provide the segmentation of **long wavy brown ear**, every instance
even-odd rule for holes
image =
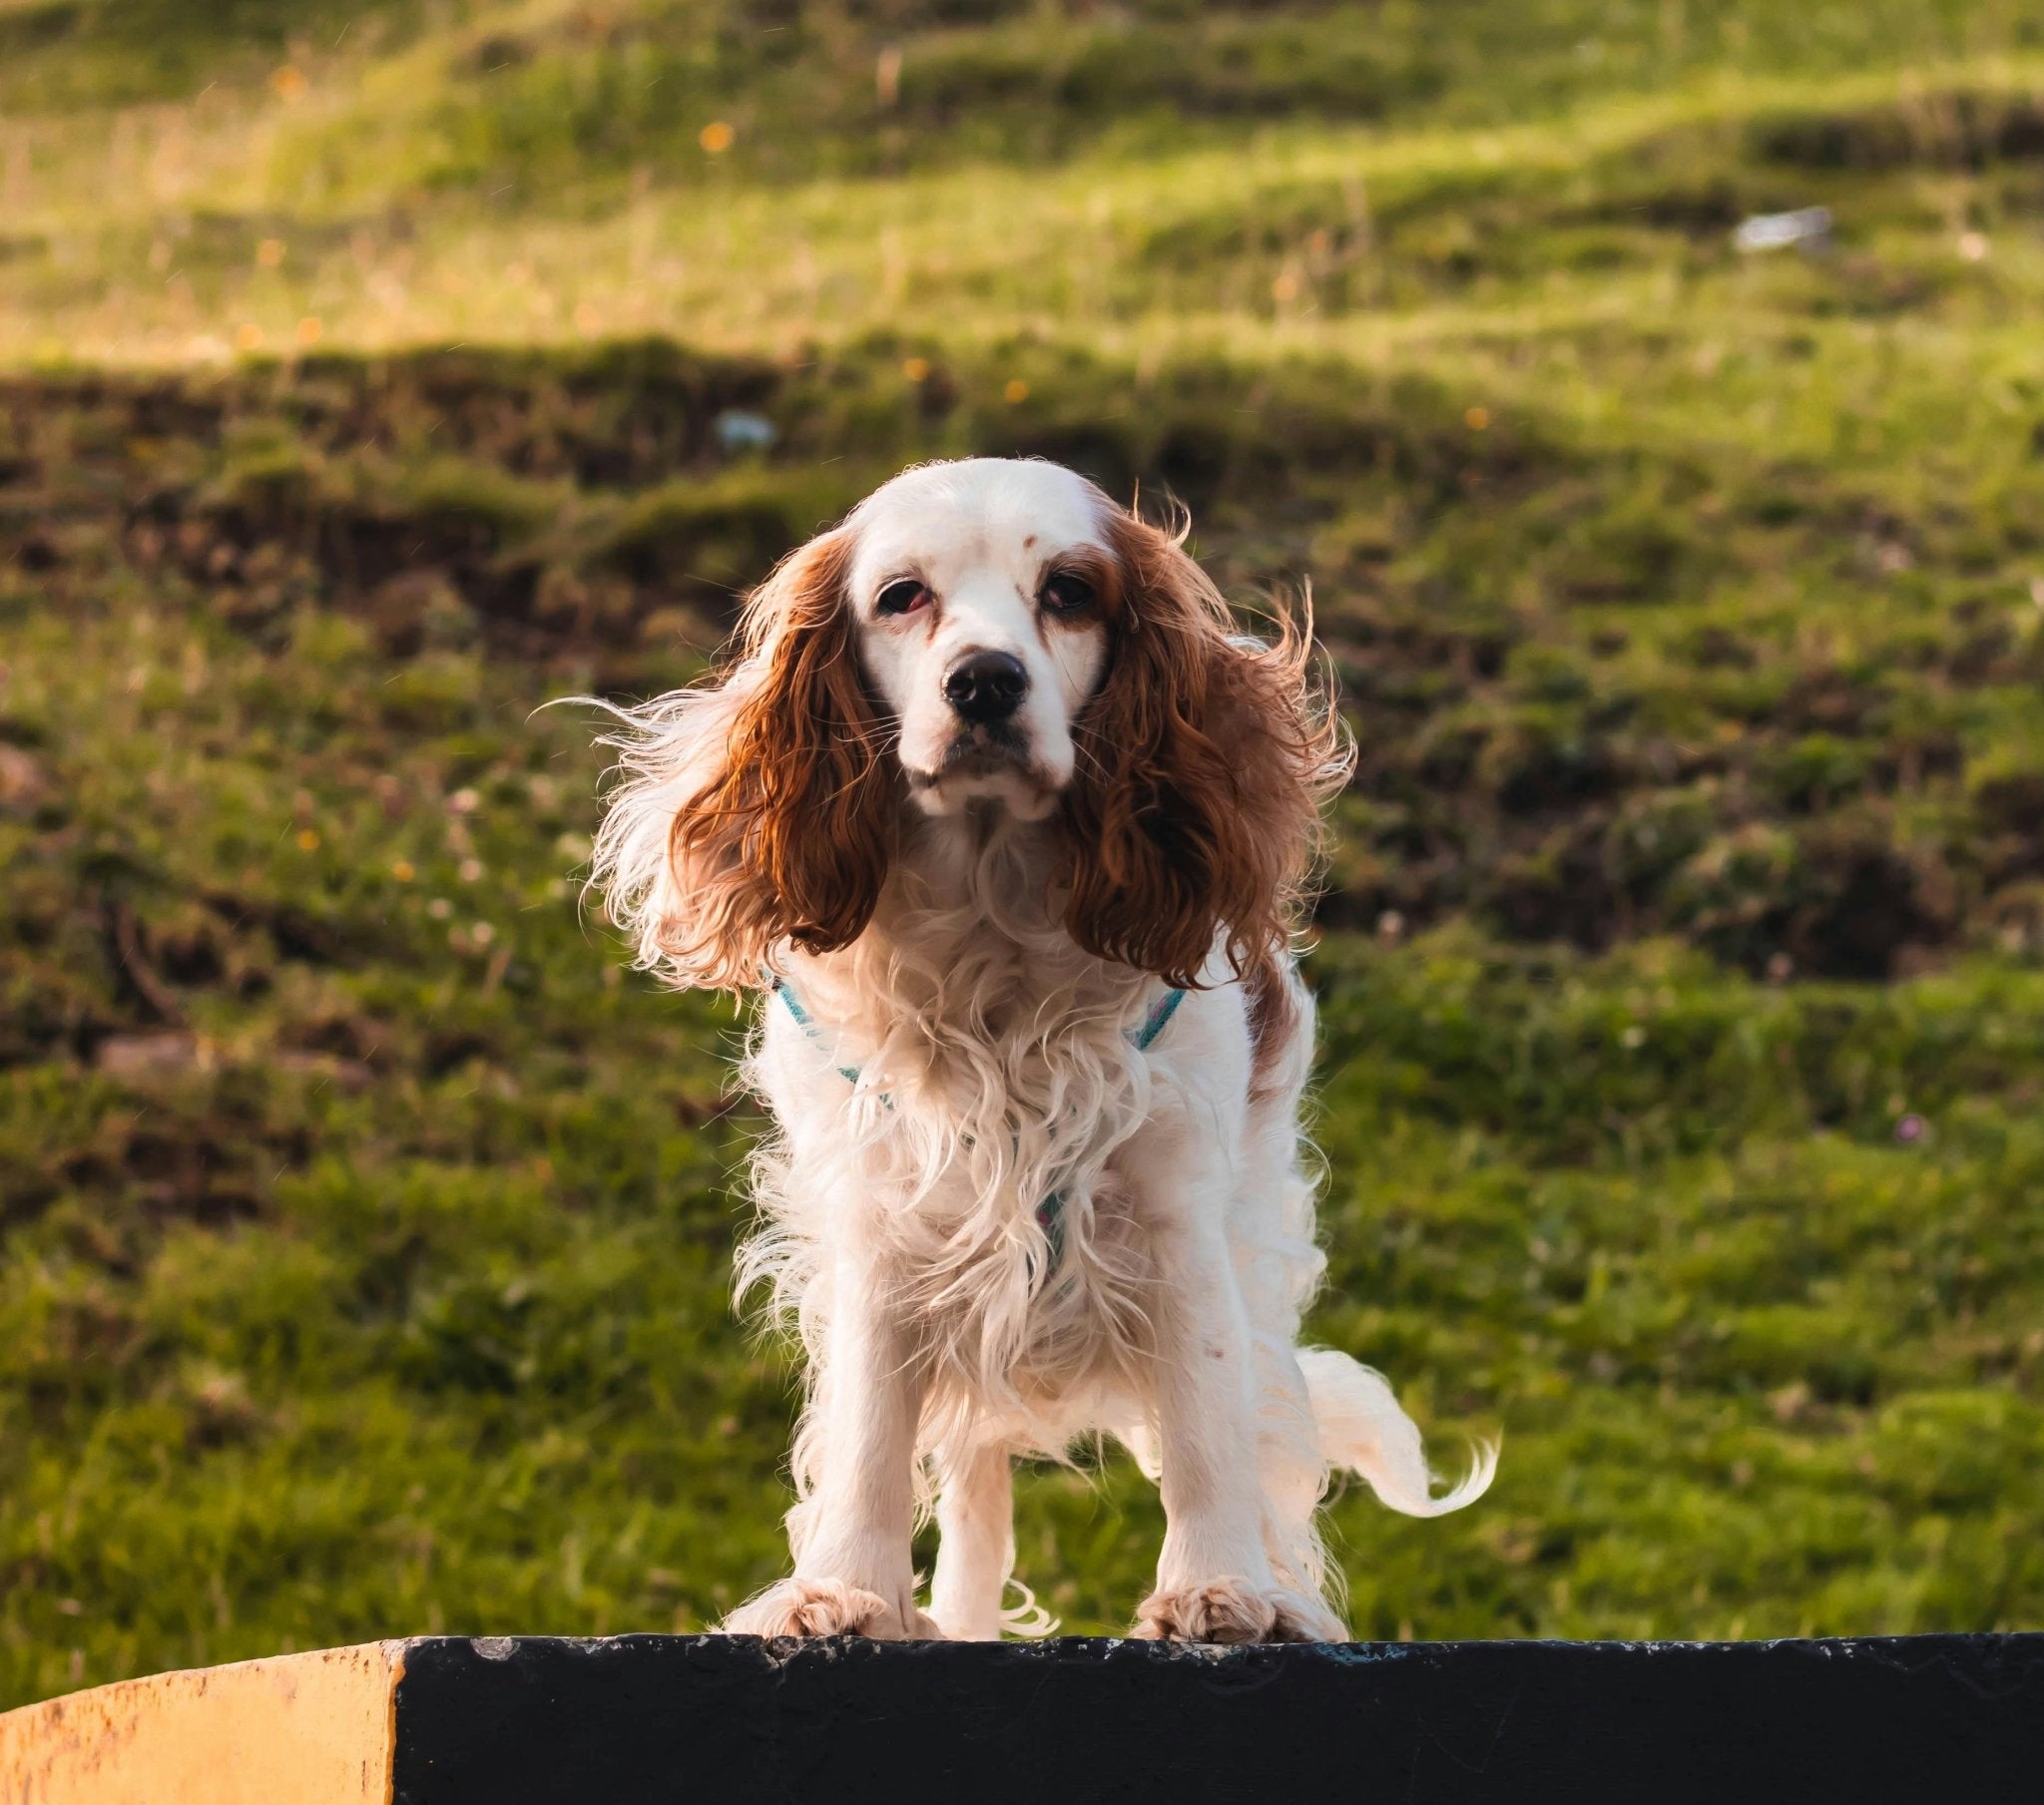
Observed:
[[[1171,985],[1192,989],[1218,946],[1233,973],[1262,981],[1286,948],[1320,848],[1320,805],[1345,782],[1354,753],[1314,677],[1309,620],[1284,619],[1275,645],[1242,638],[1223,596],[1172,536],[1116,508],[1108,526],[1114,566],[1103,599],[1111,636],[1106,676],[1077,725],[1078,767],[1066,805],[1068,930],[1087,950],[1154,973]]]
[[[595,870],[613,920],[635,932],[641,965],[667,972],[679,985],[731,989],[758,985],[776,947],[788,941],[808,951],[832,951],[854,940],[870,920],[889,866],[898,797],[884,732],[863,683],[844,587],[852,546],[843,529],[819,537],[789,556],[750,599],[739,637],[739,657],[719,681],[622,713],[625,729],[608,741],[622,750],[627,779],[612,796],[596,849]]]

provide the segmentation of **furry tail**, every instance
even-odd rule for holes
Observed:
[[[1301,1349],[1296,1356],[1307,1387],[1322,1457],[1329,1466],[1359,1473],[1386,1507],[1416,1518],[1441,1516],[1477,1501],[1490,1486],[1497,1467],[1497,1445],[1487,1440],[1473,1444],[1470,1470],[1460,1482],[1438,1497],[1433,1495],[1434,1476],[1427,1465],[1420,1430],[1402,1410],[1384,1376],[1341,1353],[1326,1349]]]

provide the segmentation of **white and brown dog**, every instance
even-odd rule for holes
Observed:
[[[622,769],[597,846],[596,880],[647,966],[679,985],[766,991],[746,1071],[779,1127],[754,1163],[761,1222],[739,1265],[797,1325],[808,1356],[808,1398],[793,1450],[792,1575],[743,1605],[725,1627],[758,1634],[985,1638],[1048,1627],[1012,1575],[1010,1461],[1111,1432],[1160,1483],[1169,1529],[1136,1634],[1221,1642],[1341,1637],[1314,1518],[1330,1469],[1355,1470],[1392,1509],[1428,1517],[1466,1506],[1489,1485],[1494,1451],[1436,1497],[1418,1433],[1380,1376],[1339,1353],[1296,1346],[1299,1315],[1323,1271],[1299,1108],[1312,1053],[1312,1006],[1290,963],[1297,902],[1315,862],[1322,800],[1344,780],[1350,749],[1312,678],[1308,629],[1286,625],[1275,646],[1242,637],[1217,590],[1178,543],[1052,463],[978,459],[910,469],[785,561],[751,601],[735,654],[715,680],[620,714]],[[933,1499],[942,1542],[926,1611],[910,1557],[915,1514]]]

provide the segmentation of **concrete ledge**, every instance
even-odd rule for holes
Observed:
[[[0,1805],[664,1805],[694,1799],[962,1802],[1403,1800],[1440,1801],[1848,1801],[2034,1798],[2044,1786],[2044,1634],[1721,1644],[1485,1643],[1190,1649],[1078,1638],[1033,1645],[782,1643],[712,1636],[416,1639],[129,1682],[0,1716]]]

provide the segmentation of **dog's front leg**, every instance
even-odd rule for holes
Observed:
[[[841,1256],[813,1399],[798,1435],[795,1464],[804,1494],[788,1516],[795,1573],[738,1608],[723,1625],[729,1631],[781,1637],[852,1633],[887,1639],[938,1637],[942,1631],[915,1606],[911,1544],[913,1512],[912,1472],[925,1379],[912,1342],[870,1271]]]
[[[1147,1136],[1143,1149],[1148,1170],[1140,1181],[1158,1257],[1153,1398],[1167,1527],[1155,1590],[1138,1610],[1137,1637],[1223,1643],[1339,1638],[1341,1627],[1320,1599],[1282,1588],[1274,1577],[1266,1536],[1270,1508],[1259,1477],[1257,1401],[1249,1314],[1229,1248],[1226,1222],[1230,1198],[1227,1151],[1204,1136],[1183,1132]]]

